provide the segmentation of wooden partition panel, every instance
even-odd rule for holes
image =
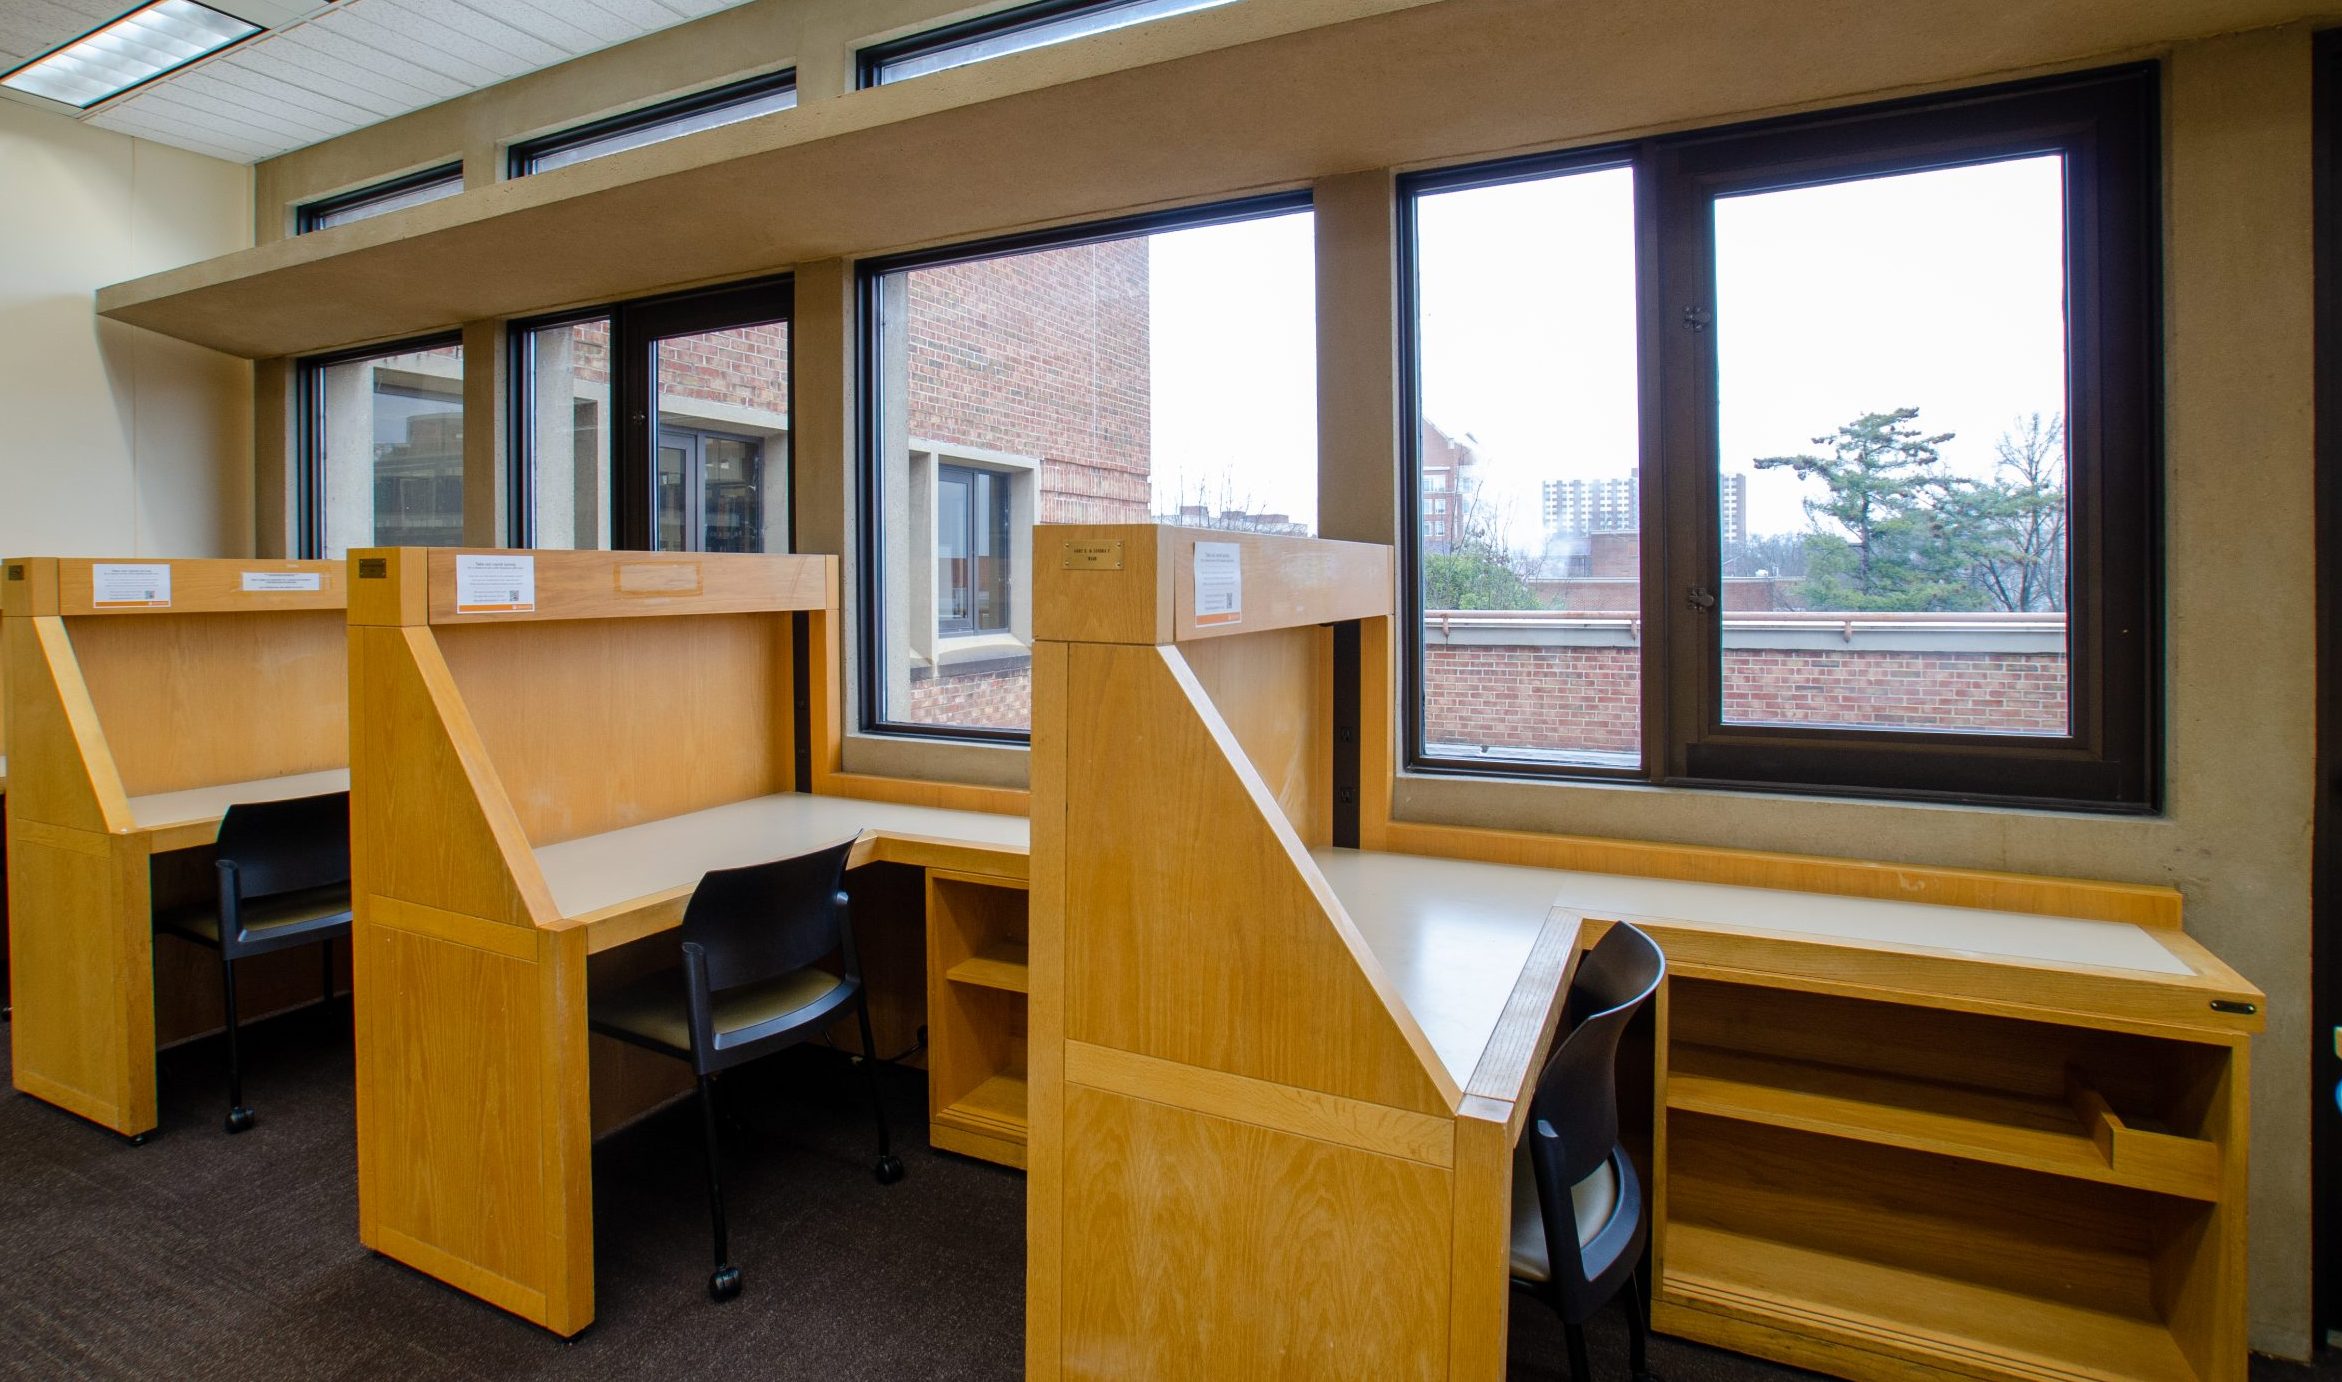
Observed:
[[[1460,1093],[1307,856],[1304,844],[1183,658],[1173,649],[1076,644],[1069,649],[1068,800],[1081,803],[1066,847],[1066,1038],[1427,1115],[1452,1115]]]
[[[164,613],[131,617],[92,614],[64,620],[126,793],[131,797],[343,767],[348,756],[346,620],[340,609],[265,613]]]
[[[433,635],[531,844],[545,845],[792,788],[790,614],[744,613],[442,627]]]

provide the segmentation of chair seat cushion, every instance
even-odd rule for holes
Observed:
[[[653,973],[590,1001],[590,1026],[657,1045],[688,1057],[691,1046],[686,988],[680,968]],[[777,1019],[817,1003],[835,992],[844,982],[838,975],[810,968],[790,971],[768,980],[718,992],[714,997],[714,1034],[720,1037]]]
[[[345,882],[243,902],[240,921],[247,936],[256,940],[289,928],[338,916],[346,922],[352,905],[350,885]],[[168,909],[157,916],[157,923],[161,928],[200,937],[215,945],[220,941],[220,925],[216,900],[207,898]]]
[[[1527,1136],[1516,1150],[1512,1199],[1511,1274],[1515,1279],[1542,1284],[1552,1278],[1551,1260]],[[1618,1206],[1618,1180],[1613,1162],[1606,1160],[1570,1190],[1576,1235],[1580,1248],[1591,1242],[1608,1224]]]

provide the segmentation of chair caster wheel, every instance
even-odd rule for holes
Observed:
[[[254,1111],[248,1107],[238,1106],[230,1110],[225,1121],[225,1129],[230,1134],[246,1132],[254,1126],[256,1120]]]
[[[711,1299],[721,1302],[738,1297],[743,1279],[739,1268],[727,1265],[712,1273],[708,1283],[708,1288]]]
[[[895,1184],[903,1179],[905,1174],[905,1165],[898,1157],[889,1154],[880,1156],[875,1166],[874,1175],[879,1184],[886,1185]]]

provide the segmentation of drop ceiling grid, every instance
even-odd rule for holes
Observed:
[[[256,162],[735,6],[744,0],[340,0],[339,4],[294,25],[256,37],[220,56],[158,81],[85,117],[93,125],[240,162]],[[80,35],[131,8],[124,0],[0,0],[0,62],[9,65]]]

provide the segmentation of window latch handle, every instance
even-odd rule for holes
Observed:
[[[1705,331],[1712,321],[1712,315],[1706,308],[1696,305],[1691,305],[1682,308],[1682,323],[1685,328],[1695,333]]]
[[[1705,612],[1714,610],[1717,604],[1717,597],[1713,592],[1701,587],[1692,587],[1687,590],[1686,598],[1688,608],[1698,612]]]

